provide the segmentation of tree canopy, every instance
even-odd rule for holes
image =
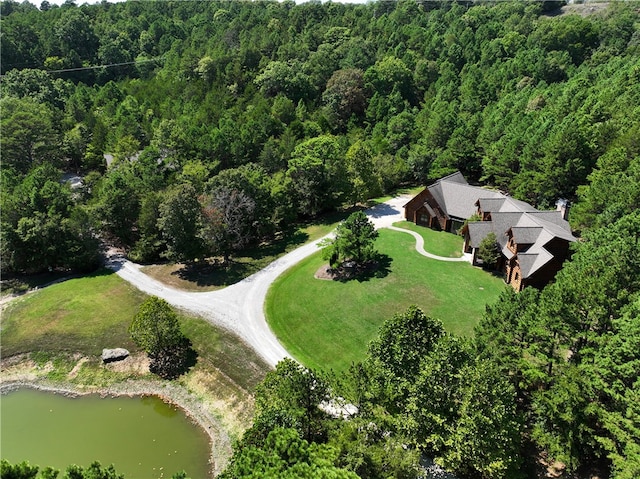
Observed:
[[[211,192],[222,185],[241,191],[255,202],[254,234],[243,247],[276,237],[284,225],[360,202],[409,182],[426,183],[459,169],[471,180],[496,187],[539,208],[551,207],[560,196],[575,203],[571,223],[581,229],[597,226],[597,217],[614,219],[638,206],[634,178],[638,154],[638,14],[629,3],[612,3],[596,15],[548,15],[559,3],[500,2],[495,4],[417,3],[403,1],[339,6],[267,2],[251,5],[226,1],[163,3],[35,6],[10,0],[2,2],[2,124],[3,176],[18,182],[43,163],[87,177],[82,193],[72,199],[88,213],[92,233],[117,244],[137,258],[188,261],[212,253],[198,224],[205,209],[211,212]],[[188,183],[196,192],[184,192],[192,204],[180,219],[173,204]],[[150,193],[159,194],[167,207],[159,209],[154,228],[149,224]],[[29,249],[28,242],[16,241],[13,250]],[[175,219],[185,234],[171,228]],[[239,186],[235,180],[241,175],[248,181]],[[140,214],[145,197],[147,210]]]
[[[150,371],[164,378],[173,379],[181,374],[192,365],[194,359],[189,340],[181,332],[177,314],[166,301],[155,296],[151,296],[143,302],[130,324],[129,331],[134,342],[148,354],[151,360]]]
[[[362,211],[358,211],[353,213],[346,219],[338,225],[334,238],[328,241],[324,248],[324,253],[325,258],[330,260],[331,267],[336,267],[347,261],[352,261],[361,266],[375,258],[376,252],[373,245],[378,235],[374,225]]]
[[[360,203],[408,184],[423,185],[458,169],[475,183],[495,187],[540,209],[551,208],[560,196],[572,202],[570,222],[583,238],[553,284],[540,291],[506,292],[487,311],[473,339],[456,338],[439,330],[437,320],[410,309],[384,327],[369,354],[346,378],[331,380],[291,363],[280,366],[258,394],[259,413],[231,474],[244,474],[255,457],[256,470],[280,474],[300,472],[375,477],[417,477],[422,452],[459,474],[480,477],[515,477],[542,456],[562,462],[568,471],[600,467],[614,479],[639,477],[638,444],[638,232],[640,133],[640,20],[633,2],[610,2],[590,14],[591,4],[558,11],[563,2],[370,2],[366,4],[266,2],[135,2],[53,5],[0,1],[1,130],[1,264],[4,273],[91,269],[99,265],[99,239],[122,247],[133,258],[191,261],[215,254],[225,257],[280,236],[289,224]],[[357,405],[360,412],[348,421],[329,418],[315,406],[337,394]],[[340,254],[364,260],[371,250],[354,236]],[[172,314],[154,303],[167,322],[168,337],[178,338]],[[270,452],[251,440],[252,434],[273,446]],[[154,352],[164,340],[146,340],[142,340]],[[73,188],[65,180],[71,173],[82,178]]]

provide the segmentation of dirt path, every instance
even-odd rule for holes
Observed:
[[[233,331],[247,343],[272,366],[289,355],[279,342],[267,324],[263,309],[267,292],[273,281],[285,271],[300,261],[318,250],[319,240],[303,246],[281,257],[262,270],[236,284],[221,290],[210,292],[185,292],[165,285],[141,272],[141,266],[126,260],[122,255],[111,255],[107,265],[121,277],[145,293],[163,298],[174,307],[200,315],[213,324]],[[377,228],[388,227],[395,222],[402,220],[402,207],[410,197],[400,196],[367,210],[367,215]]]

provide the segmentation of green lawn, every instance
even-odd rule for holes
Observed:
[[[311,242],[323,237],[335,229],[339,223],[361,207],[351,207],[324,214],[305,223],[294,224],[274,240],[247,249],[233,256],[230,265],[225,268],[213,265],[209,262],[202,262],[189,265],[177,263],[163,263],[146,266],[141,270],[146,274],[169,286],[187,291],[197,292],[218,290],[234,284],[266,267],[273,261],[306,243]],[[432,242],[425,238],[425,244],[434,244],[437,248],[443,247],[447,252],[442,255],[449,255],[453,239],[436,239]],[[424,187],[398,189],[394,194],[407,194],[414,195],[421,191]],[[372,199],[367,202],[368,207],[390,200],[392,195]],[[433,235],[439,235],[434,230]],[[461,249],[461,244],[455,248]],[[406,221],[407,226],[412,224]]]
[[[407,234],[383,229],[376,243],[377,250],[391,258],[387,273],[361,281],[357,280],[342,282],[315,279],[314,274],[324,263],[319,253],[308,258],[285,273],[274,283],[267,297],[266,312],[270,324],[276,335],[292,355],[309,367],[343,370],[353,362],[363,359],[370,340],[374,338],[384,320],[414,304],[423,309],[426,313],[443,321],[447,331],[462,335],[470,335],[481,316],[487,303],[494,301],[505,286],[502,280],[466,263],[451,263],[428,259],[416,252],[414,238]]]
[[[339,222],[345,219],[353,210],[349,209],[326,214],[309,223],[294,226],[280,237],[268,243],[247,249],[232,257],[231,263],[228,267],[214,266],[206,262],[189,265],[170,263],[146,266],[141,270],[146,274],[169,286],[187,291],[197,292],[218,290],[236,283],[266,267],[281,256],[299,247],[308,242],[314,241],[326,235],[335,229]]]
[[[447,257],[461,257],[464,240],[461,236],[456,235],[442,231],[437,231],[426,227],[420,226],[408,221],[404,221],[393,224],[395,226],[416,232],[422,236],[424,240],[424,247],[427,252],[440,256]]]
[[[19,353],[42,352],[54,356],[59,353],[79,353],[99,360],[103,348],[123,347],[134,353],[139,350],[130,339],[128,328],[140,305],[146,296],[110,271],[103,270],[92,275],[68,280],[42,289],[13,300],[3,314],[1,323],[2,335],[0,355],[5,358]],[[198,355],[198,369],[207,373],[216,370],[222,371],[224,376],[247,391],[251,391],[269,369],[256,354],[235,336],[214,327],[201,318],[180,314],[181,330],[191,340]]]
[[[110,271],[103,270],[86,277],[70,279],[47,287],[14,300],[3,314],[2,323],[2,342],[1,349],[3,357],[25,352],[38,351],[60,352],[65,351],[94,355],[100,354],[103,348],[123,347],[133,351],[138,350],[129,337],[127,328],[140,303],[144,300],[144,295],[123,281]]]

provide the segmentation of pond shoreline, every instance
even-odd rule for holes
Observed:
[[[156,396],[167,403],[180,408],[192,422],[200,427],[209,438],[210,454],[208,459],[210,477],[214,477],[223,471],[231,455],[231,441],[229,435],[219,420],[215,416],[205,409],[201,400],[185,387],[178,383],[145,378],[137,379],[129,379],[106,386],[84,385],[75,384],[65,381],[54,381],[46,378],[38,377],[43,371],[30,361],[26,355],[21,358],[7,358],[0,361],[0,395],[22,388],[30,388],[71,397],[77,397],[87,395],[98,395],[105,398],[123,396],[127,397]],[[14,370],[6,378],[7,366]],[[14,366],[20,366],[17,372]]]

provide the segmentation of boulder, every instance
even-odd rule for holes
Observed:
[[[103,349],[102,354],[102,359],[103,363],[108,363],[123,360],[130,355],[129,351],[123,348],[116,348],[114,349]]]

